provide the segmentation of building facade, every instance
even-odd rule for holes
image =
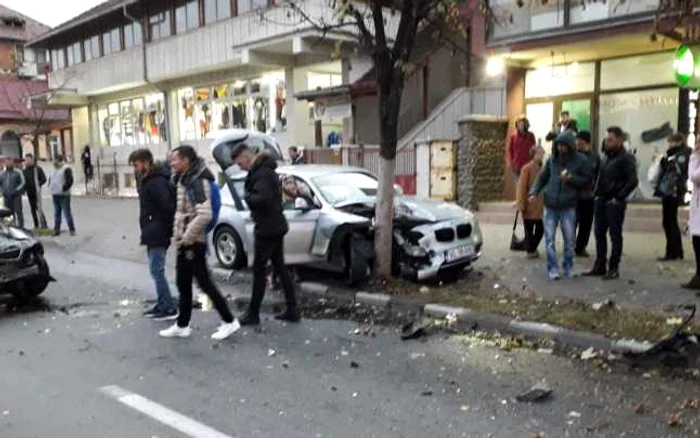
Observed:
[[[51,92],[34,98],[33,105],[51,108],[71,108],[75,145],[92,145],[94,158],[110,164],[102,178],[110,180],[126,191],[133,190],[134,182],[126,162],[129,153],[137,147],[149,147],[157,157],[164,157],[168,149],[183,143],[195,145],[202,155],[209,156],[208,147],[218,130],[234,128],[252,129],[270,134],[284,147],[294,144],[309,147],[325,142],[332,133],[334,139],[348,139],[349,114],[338,113],[336,117],[314,118],[313,104],[293,98],[297,92],[347,84],[350,73],[362,74],[369,66],[359,61],[350,35],[338,32],[323,32],[311,25],[305,16],[331,24],[334,12],[329,2],[322,0],[306,0],[298,4],[304,14],[266,0],[110,0],[33,40],[29,46],[50,52],[51,71],[48,75]]]
[[[49,27],[4,6],[0,6],[0,155],[7,157],[18,158],[27,153],[33,153],[41,159],[50,159],[53,154],[63,153],[63,146],[70,146],[72,139],[69,116],[66,111],[28,108],[28,104],[32,95],[46,91],[48,87],[45,74],[48,67],[47,50],[25,47],[28,41],[49,30]]]
[[[561,111],[568,110],[577,121],[579,129],[592,132],[594,147],[599,148],[608,126],[620,126],[628,134],[627,147],[636,154],[639,166],[640,187],[635,196],[639,200],[652,200],[653,191],[646,180],[647,171],[653,160],[665,151],[667,136],[677,130],[690,134],[690,141],[694,140],[697,93],[679,89],[675,84],[673,62],[676,42],[663,37],[651,38],[659,0],[639,0],[631,2],[584,2],[576,0],[556,0],[547,4],[519,7],[509,0],[491,0],[490,4],[496,18],[491,24],[486,41],[491,55],[503,59],[508,67],[506,73],[508,114],[512,121],[521,113],[530,119],[531,128],[539,142],[549,149],[545,137],[556,122]],[[506,173],[506,193],[512,198],[513,177]]]

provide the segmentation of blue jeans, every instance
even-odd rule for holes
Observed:
[[[165,269],[167,248],[161,247],[148,247],[148,256],[150,273],[155,283],[157,295],[157,301],[156,310],[163,312],[170,312],[175,310],[175,308],[170,290],[169,285],[165,276]]]
[[[54,219],[54,231],[59,232],[61,227],[62,212],[65,216],[70,231],[73,232],[75,231],[75,227],[71,210],[71,199],[70,195],[53,195]]]
[[[544,218],[545,238],[546,244],[547,266],[548,271],[558,270],[558,264],[555,241],[557,228],[561,227],[564,240],[564,254],[563,267],[565,275],[570,275],[573,267],[574,252],[576,208],[557,210],[545,207]]]

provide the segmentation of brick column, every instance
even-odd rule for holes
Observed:
[[[478,210],[480,202],[502,200],[503,196],[504,154],[503,144],[507,133],[508,119],[504,117],[479,115],[470,115],[458,121],[460,136],[457,153],[457,194],[458,204],[474,211]]]

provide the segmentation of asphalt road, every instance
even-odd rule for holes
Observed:
[[[307,320],[291,327],[267,320],[260,331],[244,330],[219,345],[208,339],[218,323],[215,313],[195,312],[193,322],[197,329],[189,340],[160,340],[156,333],[163,325],[142,318],[143,300],[150,297],[152,288],[144,264],[79,252],[67,254],[56,248],[48,248],[48,258],[58,282],[51,285],[43,300],[27,308],[12,309],[12,300],[0,297],[0,436],[9,438],[84,437],[279,437],[533,437],[540,433],[545,437],[633,437],[698,436],[700,410],[683,410],[680,430],[667,426],[667,415],[679,411],[685,398],[700,396],[699,382],[661,377],[644,378],[637,372],[599,370],[588,362],[527,350],[505,351],[470,337],[434,335],[421,341],[400,342],[394,327],[376,327],[376,338],[353,334],[358,325],[349,321]],[[532,405],[517,403],[513,397],[545,379],[554,391],[551,401]],[[646,414],[636,414],[633,407],[643,402]]]

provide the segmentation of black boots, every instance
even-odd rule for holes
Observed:
[[[607,272],[606,267],[606,263],[604,262],[596,261],[594,264],[593,268],[589,271],[583,274],[583,276],[592,277],[601,277],[605,276]]]
[[[251,312],[249,309],[246,313],[239,318],[239,322],[241,326],[251,326],[258,325],[260,324],[260,320],[259,315],[257,312]]]
[[[618,269],[616,268],[612,268],[607,271],[607,273],[603,276],[603,280],[615,280],[620,278],[620,274]]]
[[[300,321],[300,317],[296,309],[297,308],[288,308],[285,312],[275,315],[276,320],[288,322],[292,323],[296,323]]]
[[[696,290],[696,291],[700,290],[700,276],[696,275],[687,283],[682,285],[683,289]]]

